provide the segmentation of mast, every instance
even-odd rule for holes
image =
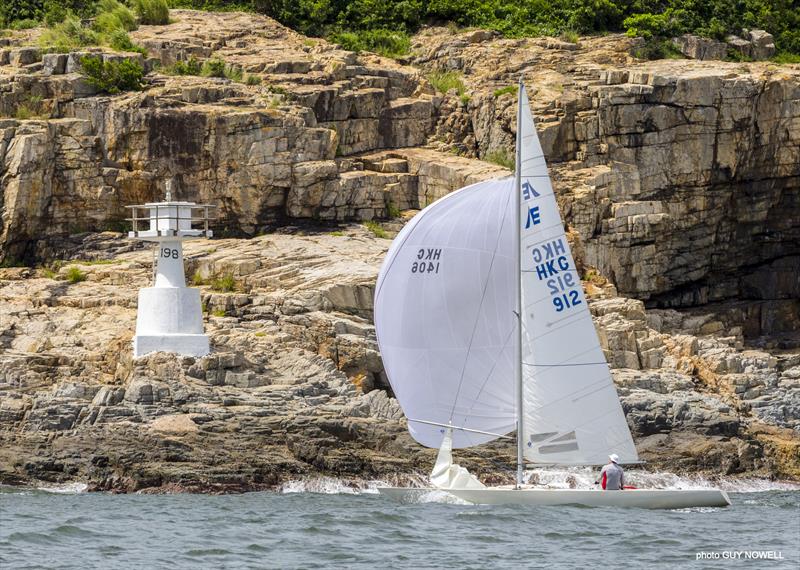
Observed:
[[[514,200],[516,245],[516,267],[517,285],[516,314],[518,321],[517,328],[518,340],[517,338],[518,356],[516,364],[517,386],[516,410],[517,422],[517,459],[516,488],[520,488],[523,482],[524,459],[523,452],[523,423],[522,400],[523,396],[522,373],[522,320],[521,311],[522,307],[521,264],[521,212],[520,207],[521,185],[521,161],[522,139],[521,127],[522,121],[522,102],[524,86],[522,75],[519,76],[518,99],[515,167],[515,193]]]

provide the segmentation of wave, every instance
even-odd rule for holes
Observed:
[[[727,492],[741,492],[746,493],[776,491],[791,491],[800,490],[800,484],[787,481],[774,481],[765,479],[725,477],[709,478],[698,475],[679,475],[667,472],[650,472],[639,470],[627,469],[626,474],[627,484],[641,488],[683,490],[718,488]],[[378,487],[402,486],[407,487],[418,487],[422,490],[428,487],[427,476],[416,474],[392,481],[378,480],[340,479],[332,477],[312,477],[286,482],[279,487],[278,492],[286,494],[295,493],[346,494],[352,495],[365,494],[376,494]],[[599,471],[586,467],[572,467],[568,468],[540,468],[526,471],[524,482],[544,488],[561,489],[592,489],[598,487],[593,483],[597,480]],[[426,494],[421,494],[419,502],[452,502],[452,497],[442,492],[433,490]]]
[[[88,484],[80,482],[73,482],[61,485],[47,485],[37,486],[35,490],[49,493],[64,494],[76,494],[85,493],[88,488]]]
[[[641,488],[680,490],[691,490],[716,488],[729,492],[755,492],[800,490],[800,484],[792,482],[753,478],[719,477],[710,478],[699,475],[680,475],[668,472],[654,472],[632,469],[625,469],[626,484]],[[595,482],[599,475],[599,470],[586,467],[577,467],[573,468],[543,468],[526,471],[526,482],[553,489],[589,489],[596,488]]]

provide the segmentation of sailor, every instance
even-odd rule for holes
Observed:
[[[609,456],[610,462],[602,468],[600,482],[603,490],[624,490],[624,470],[618,465],[619,457],[616,453]]]

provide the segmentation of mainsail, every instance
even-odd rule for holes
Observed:
[[[575,464],[601,464],[606,462],[609,453],[617,453],[623,462],[637,462],[637,453],[604,355],[602,351],[570,249],[541,146],[533,121],[525,88],[521,83],[519,122],[518,127],[520,226],[522,386],[522,441],[525,460],[536,463]]]
[[[520,86],[517,153],[519,177],[485,181],[456,191],[423,210],[399,233],[386,256],[378,278],[375,296],[375,324],[384,365],[393,389],[409,421],[409,431],[416,440],[426,446],[447,448],[434,471],[451,480],[449,448],[473,447],[515,430],[520,421],[519,440],[526,461],[551,464],[604,464],[609,453],[617,453],[623,462],[637,461],[637,454],[594,326],[570,250],[524,87]]]

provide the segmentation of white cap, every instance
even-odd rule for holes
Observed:
[[[619,456],[616,454],[611,454],[610,456],[609,454],[609,459],[614,463],[618,463],[619,461]]]

